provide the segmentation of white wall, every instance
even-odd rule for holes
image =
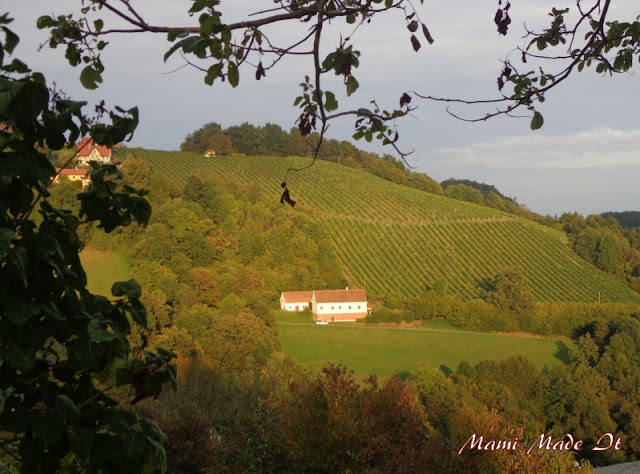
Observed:
[[[367,303],[363,301],[358,301],[342,303],[317,303],[314,298],[313,305],[313,312],[318,315],[331,314],[350,314],[367,312]]]
[[[296,306],[298,306],[298,311],[302,311],[309,306],[309,302],[293,303],[288,303],[286,302],[283,294],[281,294],[280,302],[281,304],[281,309],[285,311],[296,311]]]

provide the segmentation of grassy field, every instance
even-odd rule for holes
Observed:
[[[481,282],[511,266],[519,266],[529,281],[534,298],[540,301],[638,301],[638,297],[622,281],[600,271],[583,260],[570,250],[564,233],[491,209],[419,191],[334,163],[319,161],[305,172],[291,173],[287,179],[288,185],[298,203],[294,209],[283,208],[281,212],[304,213],[318,220],[332,238],[336,256],[350,287],[365,287],[369,296],[384,296],[396,291],[410,297],[439,282],[447,284],[449,292],[464,299],[481,297]],[[255,185],[276,203],[280,196],[279,185],[288,168],[298,168],[310,163],[305,158],[257,156],[225,156],[209,158],[193,153],[130,149],[132,154],[147,161],[153,170],[164,174],[182,187],[190,175],[201,175],[207,170],[222,178],[229,178],[247,186]]]
[[[483,333],[472,333],[439,329],[398,328],[358,325],[344,326],[340,325],[318,326],[305,322],[286,322],[280,319],[278,326],[279,338],[284,349],[297,362],[318,369],[330,362],[337,363],[341,362],[354,371],[360,380],[372,373],[384,380],[394,373],[407,374],[421,367],[452,370],[465,360],[473,364],[485,360],[502,360],[513,356],[522,355],[540,367],[557,365],[568,361],[568,352],[575,344],[569,340]]]
[[[129,279],[129,266],[123,256],[116,252],[100,250],[88,246],[81,251],[80,256],[84,268],[88,278],[88,289],[93,293],[105,296],[111,296],[111,288],[114,282],[121,281]]]

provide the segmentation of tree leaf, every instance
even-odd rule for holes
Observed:
[[[85,456],[89,451],[93,442],[94,437],[94,433],[86,427],[80,426],[71,426],[67,428],[67,434],[70,446],[77,456]]]
[[[421,45],[419,41],[415,35],[411,35],[411,41],[414,51],[416,51],[416,52],[420,49]]]
[[[93,66],[86,66],[82,71],[80,75],[80,81],[84,88],[91,90],[94,90],[98,88],[98,83],[102,83],[102,78],[100,73],[95,70]]]
[[[239,73],[237,65],[233,62],[229,62],[228,67],[228,74],[227,74],[229,82],[233,88],[237,87],[239,83]]]
[[[347,95],[350,96],[358,89],[359,85],[358,81],[357,81],[353,75],[349,75],[346,84],[347,91]]]
[[[543,125],[544,121],[543,117],[540,113],[536,111],[533,116],[531,122],[530,126],[531,130],[536,130],[540,129]]]
[[[103,327],[103,323],[97,319],[92,319],[87,326],[87,330],[91,341],[96,342],[107,342],[117,338],[117,335],[104,329]]]
[[[338,103],[336,99],[334,94],[330,91],[326,91],[325,94],[325,109],[330,112],[338,109]]]
[[[181,47],[181,42],[179,42],[175,44],[165,53],[163,59],[165,63],[169,57],[176,51]]]
[[[61,394],[56,396],[55,404],[57,412],[61,414],[65,420],[69,423],[74,423],[81,419],[81,412],[73,401],[66,395]]]
[[[427,40],[429,44],[433,44],[434,40],[429,31],[427,27],[423,22],[422,24],[422,30],[426,40]]]
[[[140,285],[133,279],[129,279],[131,280],[125,281],[115,282],[112,287],[112,295],[118,297],[126,295],[128,298],[135,299],[139,299],[141,296],[141,290]]]

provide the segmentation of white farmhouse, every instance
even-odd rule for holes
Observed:
[[[297,312],[302,311],[310,306],[312,291],[295,291],[291,292],[283,292],[280,299],[280,306],[283,311],[290,311]]]
[[[353,321],[364,318],[368,315],[368,305],[364,289],[351,289],[347,288],[343,290],[325,290],[282,292],[280,300],[280,307],[284,311],[300,312],[309,307],[312,311],[313,315],[315,321],[321,320],[331,322],[341,322]]]
[[[353,321],[367,317],[367,301],[364,289],[356,289],[350,290],[347,288],[343,290],[314,290],[311,297],[311,306],[313,314],[315,320],[321,320],[333,322],[346,321]]]

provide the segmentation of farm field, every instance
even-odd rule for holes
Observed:
[[[342,363],[348,368],[354,370],[356,378],[362,380],[372,373],[384,380],[395,373],[403,374],[410,373],[421,367],[454,371],[464,359],[472,364],[487,360],[501,360],[520,355],[530,359],[537,367],[551,366],[568,362],[568,350],[574,347],[574,342],[562,339],[529,337],[486,333],[473,333],[447,330],[381,327],[360,325],[344,326],[339,325],[319,326],[307,323],[291,323],[279,322],[278,327],[279,338],[284,350],[297,362],[317,370],[329,363]]]
[[[129,266],[123,256],[116,252],[101,250],[88,246],[80,252],[80,258],[88,278],[88,289],[93,293],[109,297],[111,296],[111,288],[114,282],[121,281],[129,279]]]
[[[314,166],[302,172],[289,173],[287,184],[297,204],[295,208],[283,208],[285,212],[304,213],[318,220],[331,238],[344,275],[351,287],[364,287],[370,296],[384,296],[397,291],[409,298],[439,282],[446,284],[450,293],[467,300],[481,296],[481,283],[507,267],[519,266],[529,281],[534,298],[540,301],[623,302],[638,302],[640,298],[621,281],[602,272],[581,259],[569,249],[563,233],[499,211],[418,191],[338,164],[318,160]],[[194,153],[158,151],[134,148],[129,151],[136,157],[146,160],[153,170],[164,174],[182,186],[189,177],[207,170],[225,179],[233,179],[244,185],[256,185],[276,202],[280,197],[280,184],[289,169],[310,164],[308,159],[292,157],[224,156],[207,158]]]

